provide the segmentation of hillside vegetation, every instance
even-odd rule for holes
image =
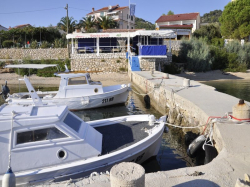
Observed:
[[[155,30],[155,25],[150,22],[143,20],[145,19],[139,18],[136,17],[135,21],[136,27],[135,25],[135,29],[142,29],[151,30]]]
[[[219,22],[219,18],[222,14],[222,10],[213,10],[215,11],[211,11],[208,13],[204,14],[201,18],[201,22],[204,23],[210,23]]]

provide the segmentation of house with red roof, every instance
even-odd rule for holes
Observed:
[[[198,13],[187,13],[185,14],[166,15],[163,15],[159,18],[156,21],[156,27],[160,29],[160,30],[169,29],[177,29],[177,31],[179,31],[180,34],[177,33],[177,39],[179,39],[185,35],[189,35],[195,31],[195,30],[200,28],[200,14]]]
[[[0,32],[2,30],[7,31],[9,30],[5,27],[1,25],[0,26]]]
[[[130,16],[129,9],[129,7],[127,6],[121,7],[118,5],[113,6],[109,5],[111,6],[101,8],[101,9],[96,10],[93,8],[92,7],[92,12],[88,13],[87,16],[91,16],[96,19],[101,16],[106,16],[110,17],[118,23],[118,28],[116,29],[135,29],[135,16]]]
[[[20,29],[28,27],[33,27],[29,24],[24,24],[22,25],[18,25],[14,27],[9,27],[9,30],[13,28],[19,28]]]

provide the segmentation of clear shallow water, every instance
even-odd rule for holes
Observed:
[[[158,155],[149,160],[143,164],[143,166],[147,172],[151,172],[164,171],[168,170],[181,168],[193,165],[189,158],[186,157],[186,148],[184,144],[183,138],[181,138],[170,130],[169,134],[164,132],[161,146]],[[85,121],[88,121],[102,119],[121,116],[127,115],[144,114],[153,114],[157,118],[163,116],[153,108],[146,108],[142,96],[137,95],[132,92],[130,92],[128,100],[125,104],[113,106],[102,108],[93,109],[77,111],[72,112]],[[39,87],[38,85],[33,85],[36,90],[39,88],[39,90],[55,91],[59,88],[54,86],[44,87]],[[9,85],[11,93],[19,92],[19,88],[18,85]],[[26,92],[27,90],[25,86],[21,84],[20,91],[22,92]],[[4,104],[4,101],[1,97],[0,104]]]
[[[240,99],[243,99],[247,101],[250,101],[250,80],[224,80],[220,81],[211,81],[203,82],[204,84],[212,86],[216,88],[216,90],[227,94],[231,95]]]

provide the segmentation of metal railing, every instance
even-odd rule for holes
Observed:
[[[99,49],[99,53],[111,53],[122,52],[126,52],[127,50],[127,46],[100,46]],[[78,54],[81,53],[97,53],[97,47],[95,46],[87,46],[85,47],[73,47],[73,50],[77,52]]]

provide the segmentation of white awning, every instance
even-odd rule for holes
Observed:
[[[171,38],[176,36],[176,31],[172,30],[138,30],[134,32],[129,32],[111,33],[79,33],[67,34],[66,37],[67,39],[76,38],[123,38],[139,36],[149,36],[167,38]]]
[[[16,64],[14,65],[6,65],[5,68],[23,68],[38,69],[43,69],[49,67],[57,67],[57,64]]]
[[[139,30],[135,32],[134,35],[135,36],[139,35],[140,36],[148,36],[162,38],[171,38],[176,36],[176,32],[173,30]]]
[[[129,36],[129,33],[127,32],[123,32],[119,33],[79,33],[67,34],[66,37],[67,39],[76,38],[124,38]],[[131,32],[130,33],[131,35]]]

